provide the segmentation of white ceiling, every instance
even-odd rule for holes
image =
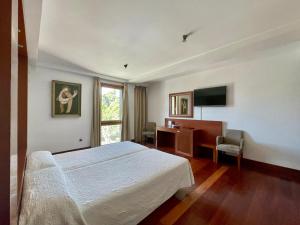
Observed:
[[[124,79],[134,82],[145,82],[207,69],[234,58],[240,57],[277,46],[300,40],[300,0],[294,0],[164,0],[54,0],[43,0],[41,18],[38,47],[39,53],[38,63],[61,67],[66,67],[72,70],[82,70],[92,74],[96,73]],[[182,34],[197,30],[185,44],[181,42]],[[125,63],[129,64],[127,69],[122,68]]]

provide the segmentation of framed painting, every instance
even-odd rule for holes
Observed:
[[[63,116],[81,116],[81,84],[75,83],[66,82],[54,80],[52,82],[52,117]]]
[[[194,105],[193,100],[193,92],[191,91],[189,92],[185,92],[175,93],[169,94],[169,116],[172,117],[187,117],[185,118],[193,117],[193,109]]]

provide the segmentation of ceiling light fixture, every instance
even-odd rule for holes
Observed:
[[[196,32],[194,31],[192,31],[188,33],[182,35],[182,42],[186,42],[189,36],[190,36]]]

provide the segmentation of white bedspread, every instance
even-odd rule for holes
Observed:
[[[70,196],[65,178],[61,170],[57,167],[50,167],[37,170],[31,170],[26,172],[22,201],[22,207],[19,220],[19,225],[86,225],[86,223],[78,206],[74,199]]]
[[[161,152],[157,150],[148,149],[147,151],[142,151],[108,161],[65,172],[69,185],[70,193],[76,200],[81,209],[84,217],[89,225],[95,225],[100,224],[107,225],[136,224],[139,222],[164,202],[182,188],[189,187],[195,183],[189,163],[186,159]]]
[[[52,224],[60,224],[58,223],[43,223],[42,219],[53,217],[55,221],[64,219],[64,225],[82,224],[91,225],[133,225],[138,223],[179,190],[183,188],[192,186],[194,183],[194,177],[188,160],[186,159],[128,142],[113,144],[79,152],[73,152],[54,156],[56,163],[56,167],[45,168],[41,171],[47,170],[45,181],[42,181],[42,174],[36,175],[34,179],[30,176],[25,184],[24,199],[27,209],[21,213],[21,221],[31,222],[29,223],[20,223],[29,225]],[[70,209],[70,218],[65,219],[62,215],[67,214]],[[44,191],[48,193],[45,197],[37,198]],[[39,220],[28,220],[32,215]],[[56,172],[59,172],[58,181],[55,177]],[[64,207],[66,204],[73,206],[70,208]],[[39,195],[30,196],[37,191]],[[40,210],[36,208],[39,203],[41,205]],[[63,206],[66,210],[62,210],[60,206]],[[59,209],[53,211],[56,206]],[[58,187],[54,187],[56,182]],[[54,198],[50,201],[46,199]],[[48,213],[49,206],[51,210]],[[50,185],[53,181],[54,185]],[[58,203],[61,201],[65,203]]]

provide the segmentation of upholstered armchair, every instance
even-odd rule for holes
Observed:
[[[238,168],[240,171],[240,165],[241,159],[243,156],[243,147],[244,143],[243,136],[243,131],[239,130],[235,130],[229,129],[226,132],[225,136],[218,136],[216,140],[216,155],[215,160],[217,164],[218,160],[218,152],[221,151],[226,153],[237,157],[238,164]]]
[[[144,128],[143,127],[142,136],[142,142],[145,143],[146,143],[149,138],[153,139],[153,144],[155,143],[156,129],[156,123],[154,122],[147,122]]]

